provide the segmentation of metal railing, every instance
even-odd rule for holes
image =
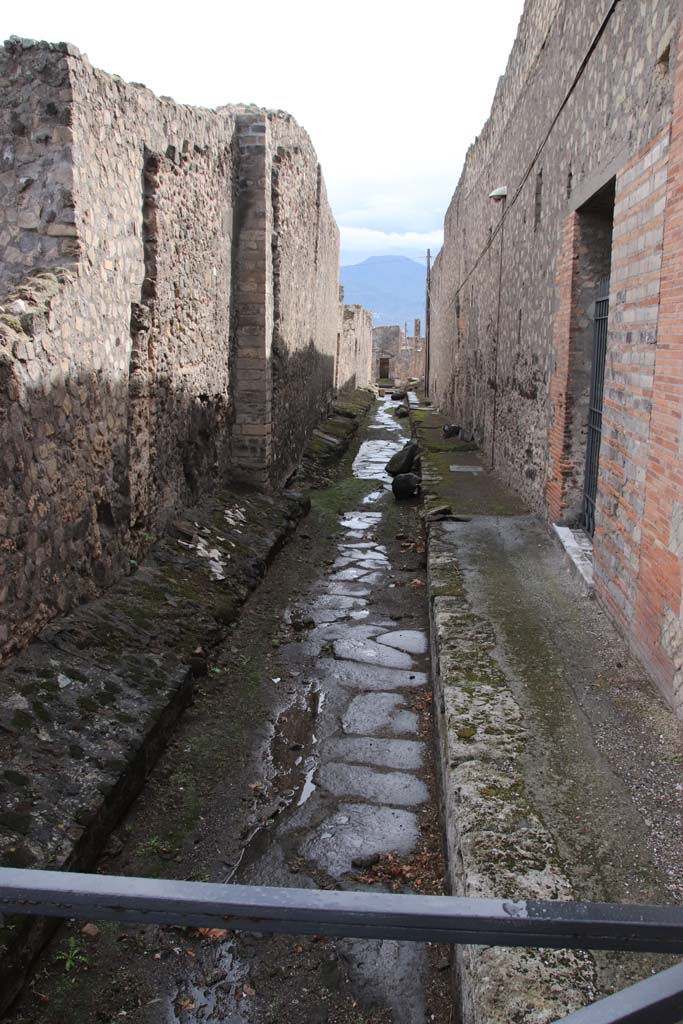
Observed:
[[[683,907],[519,900],[521,901],[232,885],[8,868],[0,868],[0,913],[61,918],[146,923],[270,933],[309,934],[425,942],[683,954]],[[683,963],[561,1019],[563,1024],[678,1024],[683,1018]]]

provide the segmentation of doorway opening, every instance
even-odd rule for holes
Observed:
[[[379,380],[385,380],[389,379],[390,369],[390,357],[380,357],[379,362]]]
[[[575,259],[572,292],[572,336],[567,401],[567,461],[573,469],[566,482],[565,505],[567,512],[565,521],[579,527],[591,538],[594,532],[598,483],[604,385],[608,332],[610,273],[615,194],[615,181],[614,177],[576,211],[577,225]]]

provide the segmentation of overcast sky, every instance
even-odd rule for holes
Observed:
[[[237,101],[288,110],[308,130],[321,161],[330,199],[342,233],[342,263],[358,262],[372,254],[401,253],[416,257],[430,246],[434,254],[440,244],[443,219],[467,150],[488,114],[498,78],[503,73],[523,6],[523,0],[421,0],[349,0],[339,5],[310,0],[244,0],[219,4],[199,0],[189,3],[120,0],[112,4],[75,0],[36,0],[22,4],[2,4],[0,19],[3,40],[11,34],[76,44],[94,65],[182,102],[212,107]]]

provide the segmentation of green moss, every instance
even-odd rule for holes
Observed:
[[[33,717],[27,712],[20,710],[15,710],[12,720],[12,724],[14,728],[21,732],[24,732],[30,729],[34,723]]]
[[[26,335],[20,320],[15,316],[5,313],[0,313],[0,323],[4,324],[16,333],[26,337]]]
[[[459,739],[466,740],[466,741],[471,740],[475,735],[477,730],[475,725],[464,725],[457,728],[456,733]]]
[[[30,784],[30,780],[28,777],[21,773],[12,769],[4,769],[4,776],[9,782],[22,787],[28,787]]]
[[[348,418],[338,417],[331,417],[324,421],[320,429],[325,433],[337,438],[342,439],[350,438],[356,431],[358,427],[357,421]]]
[[[77,699],[78,706],[83,713],[95,713],[98,709],[98,703],[93,697],[87,696],[82,696]]]
[[[314,510],[336,528],[338,528],[339,515],[356,507],[366,495],[377,489],[377,480],[362,480],[352,477],[345,477],[329,486],[313,492],[311,496],[311,505]]]
[[[49,722],[51,718],[44,704],[37,700],[34,700],[31,705],[36,717],[45,722]]]
[[[12,831],[24,834],[29,830],[31,822],[31,818],[30,814],[23,812],[7,810],[0,813],[0,828],[12,829]]]

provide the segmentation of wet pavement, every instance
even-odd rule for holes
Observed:
[[[279,622],[245,623],[243,643],[236,639],[232,655],[247,665],[250,643],[268,651],[259,662],[260,687],[270,693],[272,736],[264,743],[264,722],[255,727],[250,755],[231,763],[231,774],[212,779],[210,794],[175,856],[145,825],[145,805],[152,814],[173,801],[165,792],[179,771],[162,765],[127,827],[137,850],[102,868],[117,873],[139,873],[140,851],[155,843],[169,863],[154,873],[188,877],[187,844],[201,851],[212,848],[206,879],[280,886],[442,892],[443,867],[434,780],[424,560],[416,501],[395,503],[383,466],[406,441],[405,427],[392,416],[390,402],[381,402],[353,461],[352,478],[363,485],[350,503],[340,494],[334,530],[325,538],[325,517],[313,515],[274,570],[275,594],[264,584],[264,601],[272,600]],[[35,1006],[44,1003],[46,1024],[107,1024],[120,1019],[148,1024],[203,1024],[209,1022],[368,1024],[444,1024],[451,1016],[448,950],[412,943],[187,932],[174,929],[117,927],[85,948],[78,932],[63,937],[51,952],[52,960],[14,1016],[17,1024],[34,1020]],[[71,949],[83,952],[85,964],[74,963],[72,977],[58,977]],[[92,992],[108,968],[118,984]],[[180,736],[175,751],[180,756],[198,740]]]
[[[280,661],[309,678],[320,698],[312,750],[305,762],[308,782],[293,811],[283,816],[269,835],[266,848],[247,860],[238,880],[250,884],[359,888],[359,875],[389,853],[405,859],[416,852],[420,838],[419,809],[429,804],[432,795],[423,774],[430,753],[427,738],[416,739],[420,726],[412,704],[413,695],[426,687],[428,642],[423,620],[418,628],[401,629],[405,611],[398,612],[391,592],[406,583],[379,535],[386,505],[393,502],[384,465],[406,441],[387,404],[382,404],[369,431],[376,437],[363,442],[352,467],[356,478],[381,481],[382,487],[365,496],[359,508],[343,513],[335,561],[290,611],[291,619],[315,622],[303,640],[281,647]],[[332,962],[342,958],[359,1005],[382,1007],[396,1024],[418,1024],[439,1018],[429,1005],[427,948],[410,943],[353,940],[336,942]],[[333,1019],[333,1000],[328,999],[290,1016],[301,1021]],[[261,965],[270,962],[283,939],[262,939],[255,954]],[[258,1014],[243,1019],[260,1020]]]

